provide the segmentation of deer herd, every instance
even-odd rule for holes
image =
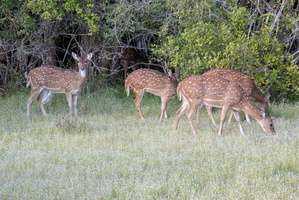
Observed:
[[[239,110],[245,112],[247,121],[250,122],[250,116],[259,122],[264,132],[268,134],[275,134],[273,122],[276,117],[269,117],[265,114],[267,110],[270,94],[263,96],[251,77],[237,70],[228,68],[212,69],[201,75],[195,75],[178,82],[178,72],[173,73],[169,70],[168,75],[152,69],[142,68],[131,72],[125,79],[125,90],[128,97],[131,88],[134,92],[135,96],[134,104],[141,119],[145,119],[140,108],[140,103],[145,92],[149,92],[153,94],[161,97],[161,111],[159,121],[162,121],[163,116],[167,118],[166,108],[169,100],[176,95],[182,103],[181,107],[177,110],[173,127],[173,130],[177,130],[180,119],[185,113],[193,135],[197,135],[192,119],[193,114],[197,109],[197,116],[196,121],[199,125],[200,117],[200,112],[203,106],[205,106],[213,125],[217,126],[212,113],[212,107],[221,108],[220,124],[218,134],[222,136],[223,127],[228,111],[232,111],[231,117],[234,116],[238,124],[241,134],[245,134],[244,133],[240,120]],[[53,93],[65,93],[69,108],[70,116],[74,115],[72,109],[74,107],[75,116],[77,113],[77,101],[78,95],[86,77],[86,68],[93,55],[92,52],[85,57],[80,57],[72,52],[72,57],[78,62],[78,71],[43,65],[30,71],[27,77],[27,87],[31,85],[31,92],[27,101],[27,115],[30,116],[30,105],[36,97],[43,115],[47,115],[43,105],[49,102]],[[259,107],[258,109],[253,102],[258,103]]]

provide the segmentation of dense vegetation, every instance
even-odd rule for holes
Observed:
[[[211,68],[226,67],[236,68],[251,75],[264,92],[269,90],[272,95],[272,100],[281,101],[296,101],[299,96],[299,74],[298,70],[299,54],[299,40],[298,36],[299,26],[298,14],[299,5],[297,0],[284,0],[280,1],[270,0],[256,1],[252,0],[246,1],[229,0],[225,1],[216,0],[152,0],[141,1],[117,0],[103,0],[99,1],[91,0],[25,0],[21,1],[13,0],[0,0],[0,81],[2,93],[11,93],[24,86],[26,75],[31,69],[43,64],[57,65],[66,68],[72,67],[73,61],[70,55],[71,51],[84,54],[91,52],[95,53],[86,88],[90,90],[99,85],[110,85],[111,78],[122,83],[123,79],[122,69],[115,65],[126,47],[134,47],[142,56],[163,67],[172,67],[181,72],[181,79],[194,74],[200,74]]]

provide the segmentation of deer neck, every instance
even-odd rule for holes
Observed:
[[[79,70],[79,77],[85,79],[86,75],[86,68],[81,69],[80,67]]]
[[[86,77],[86,69],[81,70],[79,67],[79,71],[77,71],[75,76],[76,76],[77,83],[81,86],[83,83]]]
[[[258,108],[250,101],[249,101],[244,104],[242,106],[241,110],[242,110],[249,115],[258,121],[260,121],[262,118],[261,114]]]

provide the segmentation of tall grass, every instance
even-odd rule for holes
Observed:
[[[172,127],[176,111],[181,105],[176,98],[170,100],[168,107],[169,119],[158,122],[160,111],[160,99],[150,94],[144,96],[141,107],[146,120],[141,121],[133,105],[134,93],[126,97],[123,88],[82,95],[78,100],[80,116],[76,118],[67,117],[68,106],[64,95],[54,95],[51,103],[45,105],[49,114],[43,118],[36,102],[32,103],[32,111],[29,119],[26,115],[26,101],[28,92],[1,99],[0,110],[0,199],[299,199],[299,132],[298,117],[299,105],[281,104],[271,106],[271,113],[279,118],[275,123],[277,135],[273,136],[265,135],[256,120],[250,123],[242,122],[245,134],[240,136],[237,123],[226,124],[224,130],[222,138],[217,135],[218,128],[212,126],[204,110],[201,125],[196,127],[198,132],[198,137],[192,136],[189,125],[185,117],[181,119],[177,133],[172,131]],[[215,109],[215,118],[219,119],[220,111]]]

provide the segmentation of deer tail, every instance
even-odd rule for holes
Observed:
[[[125,88],[127,96],[129,96],[130,92],[130,86],[128,82],[128,79],[126,79],[125,84]]]
[[[181,91],[181,88],[180,83],[177,87],[177,96],[180,102],[182,99],[182,95],[183,95]]]
[[[31,83],[31,76],[29,75],[27,76],[26,87],[30,87],[29,86]]]

